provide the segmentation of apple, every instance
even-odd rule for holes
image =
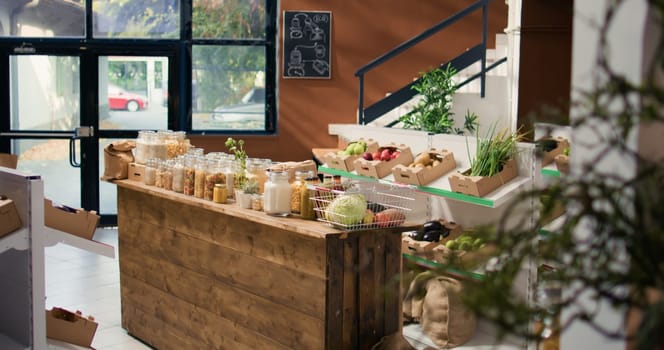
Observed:
[[[390,149],[386,149],[388,148],[384,149],[383,149],[380,155],[380,160],[384,161],[388,161],[391,160],[391,153]]]
[[[372,160],[381,160],[381,152],[379,151],[377,151],[372,153]]]
[[[373,160],[373,156],[371,152],[365,152],[362,154],[362,158],[369,161]]]
[[[391,158],[392,160],[397,158],[399,156],[400,152],[399,151],[395,151],[391,153]]]

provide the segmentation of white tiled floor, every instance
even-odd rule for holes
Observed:
[[[63,244],[47,247],[45,252],[46,272],[46,309],[56,306],[72,311],[80,310],[84,315],[92,315],[99,324],[92,345],[96,350],[140,350],[152,349],[129,335],[121,326],[120,282],[117,255],[117,229],[97,229],[94,239],[116,247],[116,259],[105,257]],[[49,349],[82,349],[63,343],[50,341]]]

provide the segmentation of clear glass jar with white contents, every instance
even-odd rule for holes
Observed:
[[[271,171],[268,175],[268,179],[264,186],[263,211],[267,214],[277,216],[288,216],[291,211],[291,187],[289,183],[289,175],[287,171]]]

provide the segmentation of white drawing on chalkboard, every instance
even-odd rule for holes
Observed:
[[[329,14],[311,14],[299,12],[293,15],[288,26],[289,38],[300,42],[293,47],[290,47],[289,58],[287,62],[287,76],[297,76],[302,77],[314,72],[322,76],[327,74],[330,70],[327,43],[327,34],[325,28],[318,25],[329,23],[330,18]],[[306,65],[310,65],[313,71],[308,73]]]
[[[297,13],[292,17],[289,29],[289,36],[293,39],[301,39],[305,35],[309,35],[309,40],[326,42],[325,32],[320,28],[316,22],[327,22],[327,15],[317,15],[314,20],[305,13]],[[304,22],[304,29],[302,28],[299,16],[302,17]]]

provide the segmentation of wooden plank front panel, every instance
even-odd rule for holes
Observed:
[[[326,302],[325,335],[325,349],[350,349],[349,344],[344,343],[344,339],[343,335],[344,329],[344,299],[344,280],[343,276],[344,266],[344,253],[343,246],[344,242],[337,236],[329,236],[327,240],[327,248],[328,262]]]
[[[256,223],[178,201],[159,198],[152,195],[118,186],[118,196],[121,200],[118,206],[118,215],[119,225],[122,218],[130,217],[134,219],[160,226],[204,240],[216,243],[237,251],[256,256],[276,264],[288,266],[298,270],[325,278],[326,274],[325,259],[325,240],[299,234],[290,231]],[[279,218],[284,223],[280,226],[288,227],[289,219]],[[301,224],[302,220],[293,219],[293,225]],[[265,220],[274,220],[276,219],[265,215]]]
[[[123,314],[123,325],[129,332],[154,345],[161,341],[135,319],[137,314],[143,319],[155,318],[156,329],[182,329],[182,322],[190,322],[189,329],[172,337],[191,337],[206,344],[195,348],[242,348],[245,340],[251,349],[292,348],[323,349],[325,340],[326,278],[319,265],[325,260],[325,240],[299,236],[290,232],[239,219],[197,207],[193,207],[118,187],[119,193],[118,218]],[[158,221],[162,219],[185,232],[164,228]],[[200,327],[200,322],[212,324],[209,331]],[[229,345],[228,337],[238,339],[238,344]],[[185,223],[177,225],[175,217],[180,217]],[[189,222],[195,229],[189,231],[185,229]],[[174,340],[172,344],[188,344],[186,339],[179,343]],[[266,343],[256,345],[256,338]]]
[[[185,349],[289,349],[289,348],[265,336],[247,329],[233,322],[198,306],[183,301],[163,291],[148,285],[138,280],[124,276],[122,288],[123,307],[127,306],[148,315],[154,316],[153,322],[141,327],[146,333],[140,334],[139,338],[149,338],[145,341],[154,341],[161,336],[159,329],[166,330],[196,345]],[[131,318],[123,316],[128,332],[135,335],[137,330],[131,329]],[[158,349],[169,350],[183,350],[170,344],[164,344]],[[155,331],[148,329],[156,324]],[[172,331],[176,328],[180,331]]]
[[[357,235],[352,235],[344,240],[344,261],[343,272],[344,276],[343,301],[344,319],[343,330],[343,342],[346,346],[345,349],[359,349],[359,333],[358,324],[359,320],[358,301],[358,281],[359,277],[358,270],[358,263],[359,259],[358,252],[358,239]]]
[[[122,278],[131,278],[145,283],[193,305],[204,305],[204,308],[214,314],[238,323],[238,325],[257,332],[293,348],[320,348],[324,336],[322,320],[316,318],[288,307],[257,296],[252,293],[234,288],[230,285],[193,271],[185,269],[167,262],[142,255],[139,249],[124,246],[125,255],[122,260]]]
[[[396,332],[401,330],[402,311],[401,306],[401,271],[402,266],[401,247],[401,234],[397,233],[387,233],[384,238],[385,248],[384,252],[385,264],[385,274],[386,278],[385,287],[385,322],[384,331],[386,335]]]

